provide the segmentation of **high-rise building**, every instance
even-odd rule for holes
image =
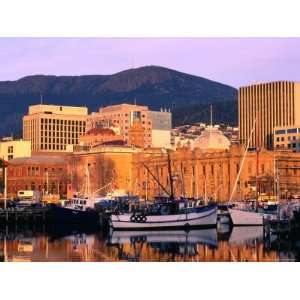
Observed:
[[[256,84],[239,88],[238,96],[238,109],[239,131],[239,138],[241,143],[247,144],[252,128],[254,129],[250,144],[251,147],[263,147],[269,149],[273,149],[273,133],[275,127],[286,126],[291,126],[296,124],[300,124],[300,83],[285,81],[275,82]],[[256,127],[253,126],[256,119]]]
[[[68,145],[77,145],[79,137],[85,133],[87,115],[89,110],[85,107],[59,106],[53,105],[46,105],[40,104],[38,105],[29,106],[28,114],[23,117],[23,139],[26,140],[31,141],[31,149],[35,152],[65,152]]]

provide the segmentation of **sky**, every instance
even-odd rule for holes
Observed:
[[[0,81],[16,80],[25,76],[38,74],[55,75],[113,74],[126,69],[149,65],[162,66],[213,80],[236,87],[254,83],[278,80],[285,80],[300,81],[300,38],[0,38]]]

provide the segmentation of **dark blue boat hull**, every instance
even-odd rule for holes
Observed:
[[[63,207],[52,205],[50,208],[50,213],[51,219],[54,223],[73,224],[80,224],[84,225],[91,224],[95,224],[95,225],[99,223],[99,217],[97,212],[93,210],[81,211]]]

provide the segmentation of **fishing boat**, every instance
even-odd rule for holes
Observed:
[[[99,221],[99,217],[97,213],[94,208],[95,199],[90,192],[90,188],[89,171],[87,166],[86,170],[84,186],[84,193],[75,195],[71,200],[66,202],[64,206],[60,206],[55,204],[50,204],[50,212],[51,218],[54,223],[79,223],[87,225],[88,224],[95,224]]]
[[[181,211],[176,212],[176,202],[174,202],[172,209],[170,205],[160,204],[158,205],[156,213],[151,212],[149,213],[136,213],[114,214],[111,215],[110,224],[113,229],[123,229],[127,230],[140,229],[176,229],[181,228],[186,229],[194,227],[212,228],[216,227],[217,219],[217,205],[198,207],[180,212]]]
[[[151,204],[146,211],[140,211],[128,213],[115,213],[110,216],[110,225],[113,229],[120,230],[160,229],[176,229],[181,228],[188,229],[193,227],[202,228],[216,227],[217,221],[217,205],[196,205],[193,207],[188,207],[188,198],[175,199],[173,191],[173,178],[171,170],[171,165],[169,151],[167,151],[170,189],[170,192],[165,188],[153,174],[146,165],[144,165],[149,173],[160,186],[168,196],[163,202]],[[182,207],[182,203],[185,203],[184,207]]]
[[[69,203],[64,206],[60,206],[53,204],[50,205],[50,212],[52,219],[54,223],[76,223],[89,224],[93,224],[97,223],[99,218],[97,213],[94,209],[94,200],[87,197],[85,198],[73,198]]]

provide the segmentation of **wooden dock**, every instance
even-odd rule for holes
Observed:
[[[0,223],[4,224],[7,223],[45,223],[47,222],[49,218],[49,213],[48,215],[49,209],[46,207],[37,207],[39,208],[31,207],[25,208],[11,208],[4,210],[5,209],[0,209]]]

